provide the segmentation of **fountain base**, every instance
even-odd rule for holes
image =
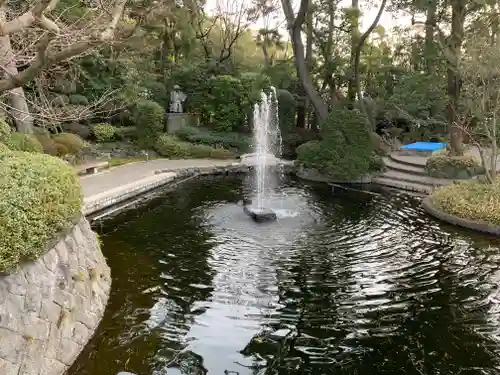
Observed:
[[[273,221],[277,220],[277,216],[275,212],[273,211],[274,210],[262,208],[264,209],[255,208],[250,206],[244,206],[242,210],[256,222],[264,222]]]

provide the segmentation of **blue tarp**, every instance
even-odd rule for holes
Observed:
[[[420,151],[435,151],[443,149],[447,147],[447,143],[431,142],[416,142],[414,143],[402,146],[401,145],[401,149],[407,150]]]

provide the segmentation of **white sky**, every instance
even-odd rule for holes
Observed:
[[[401,15],[401,14],[393,16],[390,12],[384,11],[379,24],[385,28],[388,33],[392,27],[397,26],[408,25],[410,20],[408,16]],[[376,16],[380,2],[380,0],[377,1],[375,5],[367,9],[366,5],[369,3],[365,0],[360,0],[360,4],[363,10],[363,14],[361,19],[360,26],[361,31],[365,30],[372,23]],[[211,13],[217,6],[217,4],[221,4],[221,9],[231,9],[231,7],[239,7],[242,1],[247,2],[251,5],[251,0],[206,0],[206,12]],[[259,21],[253,28],[258,29],[264,27],[264,21]],[[347,8],[351,2],[350,0],[344,0],[340,3]],[[298,7],[298,0],[291,0],[297,9]],[[283,32],[283,37],[287,38],[288,36],[286,32]],[[280,18],[283,18],[282,14]]]

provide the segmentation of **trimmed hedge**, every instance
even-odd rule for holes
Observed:
[[[58,152],[59,150],[55,141],[51,138],[50,134],[46,134],[42,133],[43,134],[37,134],[36,137],[39,142],[42,146],[43,152],[50,155],[55,156],[59,156]]]
[[[167,158],[176,159],[188,158],[191,145],[189,143],[180,141],[176,138],[172,136],[165,134],[161,134],[156,141],[154,148],[160,155]]]
[[[10,136],[5,140],[5,144],[7,145],[9,149],[16,151],[22,151],[36,153],[43,153],[43,148],[41,144],[38,140],[34,135],[15,132],[10,134]]]
[[[49,155],[24,152],[9,152],[2,155],[0,167],[0,271],[11,271],[24,261],[35,259],[43,254],[50,241],[54,238],[56,234],[70,225],[72,219],[80,212],[82,205],[82,193],[78,178],[72,168],[62,161]]]
[[[427,172],[430,176],[438,178],[459,179],[467,179],[479,174],[484,173],[484,169],[473,156],[463,155],[465,156],[452,156],[445,154],[436,154],[429,158],[426,163],[426,168]]]
[[[75,134],[71,133],[67,133],[63,132],[55,135],[53,137],[54,142],[60,146],[58,146],[58,156],[71,155],[77,155],[83,151],[87,144],[81,137]]]
[[[498,179],[492,184],[484,183],[478,180],[469,180],[441,187],[434,190],[430,197],[431,203],[438,208],[446,213],[465,219],[476,221],[482,221],[498,225],[500,225],[500,179]]]
[[[185,141],[192,143],[200,144],[212,147],[235,148],[240,152],[245,152],[249,150],[251,143],[251,137],[239,133],[231,132],[223,133],[225,132],[215,132],[208,129],[186,126],[176,132],[176,136]]]
[[[161,134],[158,138],[154,147],[156,152],[163,157],[172,159],[195,158],[231,159],[237,156],[232,152],[226,149],[220,148],[213,148],[209,146],[198,144],[193,144],[179,140],[177,137],[166,134]]]

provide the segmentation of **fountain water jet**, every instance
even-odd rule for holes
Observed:
[[[277,216],[273,210],[266,206],[266,198],[274,189],[277,178],[277,170],[280,170],[281,160],[280,162],[282,142],[279,126],[277,94],[273,86],[269,95],[264,92],[261,93],[261,102],[254,105],[253,118],[253,134],[254,136],[253,153],[242,156],[242,163],[251,164],[254,168],[254,179],[253,184],[256,191],[256,198],[255,203],[250,205],[248,200],[244,202],[244,211],[256,221],[271,221],[276,220]]]

